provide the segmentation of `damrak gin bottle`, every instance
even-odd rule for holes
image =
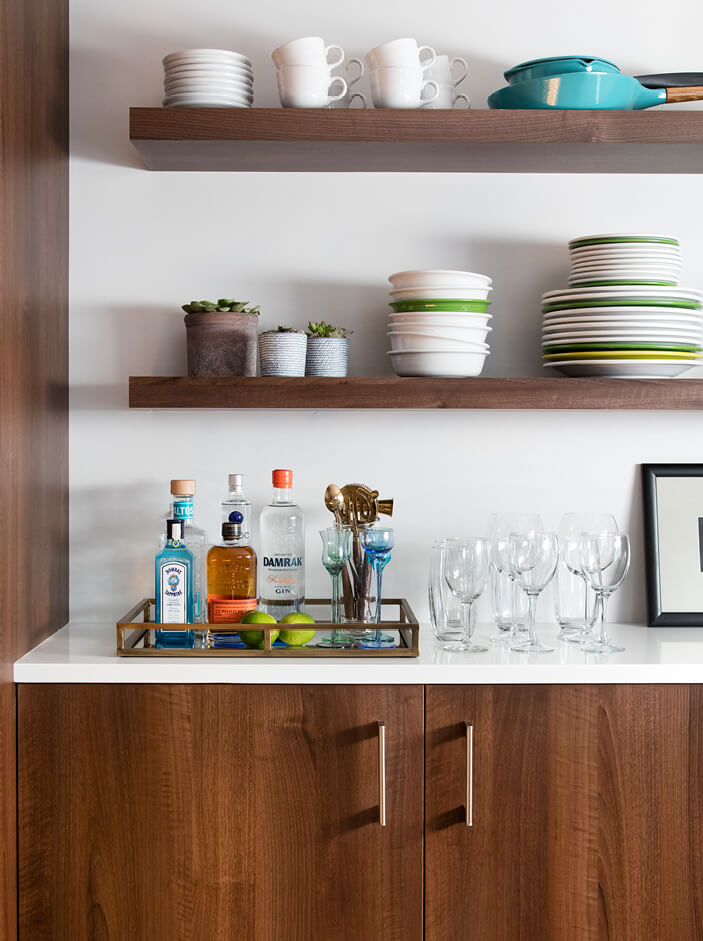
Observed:
[[[304,546],[305,542],[303,511],[292,500],[292,470],[276,469],[272,474],[274,492],[271,504],[263,508],[260,517],[260,548],[259,591],[260,607],[278,620],[287,614],[303,610],[305,598]]]
[[[182,540],[184,525],[181,520],[167,520],[166,545],[155,557],[155,582],[156,622],[163,624],[176,624],[193,623],[195,613],[193,592],[194,574],[194,556]],[[156,648],[173,648],[194,647],[194,630],[180,631],[172,631],[156,629]]]

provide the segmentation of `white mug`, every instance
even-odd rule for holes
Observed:
[[[470,109],[471,105],[469,97],[461,93],[457,93],[456,89],[453,85],[440,83],[433,78],[432,81],[438,86],[438,94],[433,98],[422,105],[431,109],[451,109],[455,108],[457,102],[463,101],[466,109]]]
[[[307,37],[287,42],[273,51],[271,55],[277,69],[281,69],[290,66],[318,66],[325,67],[331,70],[342,64],[344,60],[344,50],[338,45],[325,46],[324,40],[320,37]],[[338,51],[338,58],[332,62],[328,62],[328,54],[334,50]]]
[[[455,87],[459,85],[467,77],[469,69],[468,64],[463,58],[456,56],[451,59],[446,55],[439,55],[427,71],[427,77],[441,84],[451,85]],[[453,70],[457,63],[460,67],[460,72],[456,74]]]
[[[407,109],[424,107],[429,105],[439,96],[439,87],[437,83],[431,80],[425,80],[421,68],[383,68],[370,71],[371,90],[374,106],[378,108],[403,108]],[[422,98],[423,92],[432,85],[434,91],[433,97]]]
[[[347,82],[340,76],[331,76],[329,70],[325,67],[297,66],[289,66],[277,71],[277,79],[281,103],[283,107],[305,108],[327,108],[331,102],[340,100],[347,95]],[[332,88],[336,83],[341,89],[338,94],[331,93]]]
[[[435,50],[429,46],[418,46],[417,40],[409,38],[402,38],[387,42],[369,51],[364,58],[370,69],[377,69],[390,67],[427,69],[433,64],[436,58]],[[425,59],[421,58],[423,51],[430,53]]]

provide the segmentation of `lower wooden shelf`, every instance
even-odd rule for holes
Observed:
[[[135,377],[129,378],[129,408],[343,409],[518,409],[703,410],[703,379],[497,378],[451,378],[348,377],[344,378],[215,377],[209,378],[179,377]]]

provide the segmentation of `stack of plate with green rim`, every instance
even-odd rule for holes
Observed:
[[[488,324],[491,316],[488,312],[491,281],[489,277],[471,272],[440,270],[413,270],[393,274],[388,278],[392,285],[390,306],[393,312],[388,317],[388,335],[391,348],[388,353],[395,372],[402,376],[472,376],[480,374],[489,351],[487,336],[491,329]]]
[[[542,299],[543,322],[542,345],[544,365],[571,376],[648,377],[673,377],[700,363],[703,352],[703,296],[700,292],[676,287],[679,269],[678,241],[665,236],[639,235],[584,236],[569,243],[572,259],[571,288],[547,292]],[[595,252],[596,262],[584,256]]]

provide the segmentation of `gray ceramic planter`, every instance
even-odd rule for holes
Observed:
[[[188,313],[184,318],[187,336],[188,376],[256,376],[257,340],[259,315],[224,311]]]
[[[345,377],[348,371],[349,341],[347,337],[321,337],[309,336],[307,343],[307,354],[305,374],[311,376]]]
[[[304,333],[284,332],[274,332],[259,334],[259,360],[261,376],[305,376],[307,338]]]

